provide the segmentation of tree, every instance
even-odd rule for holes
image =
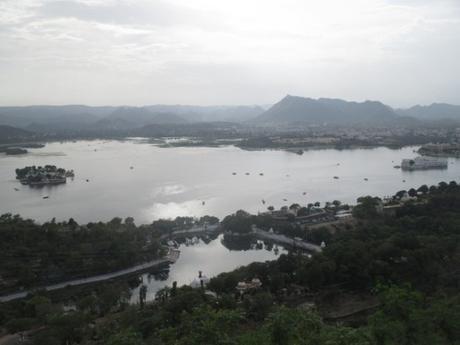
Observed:
[[[176,296],[177,294],[177,281],[173,281],[171,290],[170,294],[172,298]]]
[[[402,190],[398,191],[395,195],[396,198],[400,199],[404,196],[407,191],[405,190]]]
[[[267,327],[268,334],[270,335],[270,343],[273,345],[292,345],[296,344],[313,345],[319,344],[322,323],[319,317],[312,313],[305,313],[304,311],[293,309],[289,309],[285,307],[281,307],[269,317]]]
[[[300,208],[300,205],[298,203],[294,203],[290,205],[289,208],[291,210],[296,210]]]
[[[253,319],[259,321],[263,320],[268,314],[272,307],[273,303],[273,299],[270,293],[263,292],[259,292],[254,295],[248,295],[244,297],[243,304],[245,309],[248,317]]]
[[[414,188],[410,188],[412,189],[409,189],[408,194],[410,197],[415,197],[417,196],[417,192]]]
[[[423,185],[421,186],[416,190],[419,192],[424,193],[422,194],[427,194],[429,191],[429,189],[427,185]]]
[[[125,329],[120,332],[110,336],[106,344],[109,345],[143,345],[142,336],[138,333],[131,329]]]
[[[134,219],[133,217],[126,217],[124,222],[127,226],[131,227],[135,226]]]
[[[146,300],[147,290],[147,286],[142,284],[139,290],[139,295],[140,307],[143,308],[145,304]]]
[[[353,216],[357,218],[361,218],[363,219],[376,217],[377,216],[377,212],[376,207],[379,200],[378,198],[375,198],[368,196],[364,197],[360,197],[358,200],[359,204],[354,207],[353,210]]]
[[[443,181],[438,184],[438,188],[440,191],[444,191],[448,188],[448,184],[445,182]]]

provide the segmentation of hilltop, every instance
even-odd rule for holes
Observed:
[[[346,126],[350,125],[371,126],[391,126],[405,124],[416,124],[418,120],[400,116],[391,108],[378,101],[352,102],[336,99],[321,98],[317,99],[307,98],[288,95],[281,100],[255,119],[253,122],[257,124],[289,124],[298,123],[314,125],[335,125]]]

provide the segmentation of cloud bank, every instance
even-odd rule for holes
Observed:
[[[107,104],[126,104],[135,105],[159,103],[206,104],[270,104],[288,93],[312,97],[339,97],[353,100],[378,99],[395,106],[404,106],[416,103],[447,102],[460,104],[460,4],[454,0],[302,0],[265,1],[247,0],[164,0],[1,0],[0,8],[0,105],[85,103],[94,105]]]

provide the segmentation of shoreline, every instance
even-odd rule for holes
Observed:
[[[15,300],[24,298],[35,291],[42,290],[50,291],[59,290],[71,286],[77,286],[91,284],[109,280],[148,270],[157,266],[169,263],[174,263],[178,258],[180,253],[178,250],[169,248],[168,254],[162,258],[153,260],[149,262],[140,264],[116,271],[97,275],[86,278],[75,279],[40,287],[31,288],[23,291],[19,291],[3,295],[0,296],[0,303],[9,302]]]

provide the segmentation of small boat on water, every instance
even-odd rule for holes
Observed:
[[[50,197],[48,196],[43,196],[42,199],[48,199]]]
[[[264,201],[266,200],[262,200],[262,204],[266,205],[265,204],[266,202]]]
[[[16,191],[20,191],[20,189],[16,188],[13,189]]]
[[[264,173],[259,173],[260,176],[264,176]]]
[[[130,166],[130,169],[133,170],[135,168],[132,166]]]
[[[339,177],[337,176],[332,177],[335,179],[339,179]]]
[[[398,169],[402,168],[401,167],[400,165],[394,165],[393,168]]]
[[[289,201],[285,198],[283,198],[283,201]]]
[[[308,193],[304,192],[301,194],[305,195]]]
[[[86,182],[89,182],[89,179],[86,179]]]
[[[202,205],[205,205],[205,201],[202,201]]]
[[[407,180],[402,180],[403,183],[407,182],[405,181]]]
[[[368,178],[364,178],[364,181],[368,181]]]
[[[250,175],[250,173],[248,172],[246,172],[245,175]]]
[[[234,172],[233,171],[232,175],[236,175],[238,173]]]

